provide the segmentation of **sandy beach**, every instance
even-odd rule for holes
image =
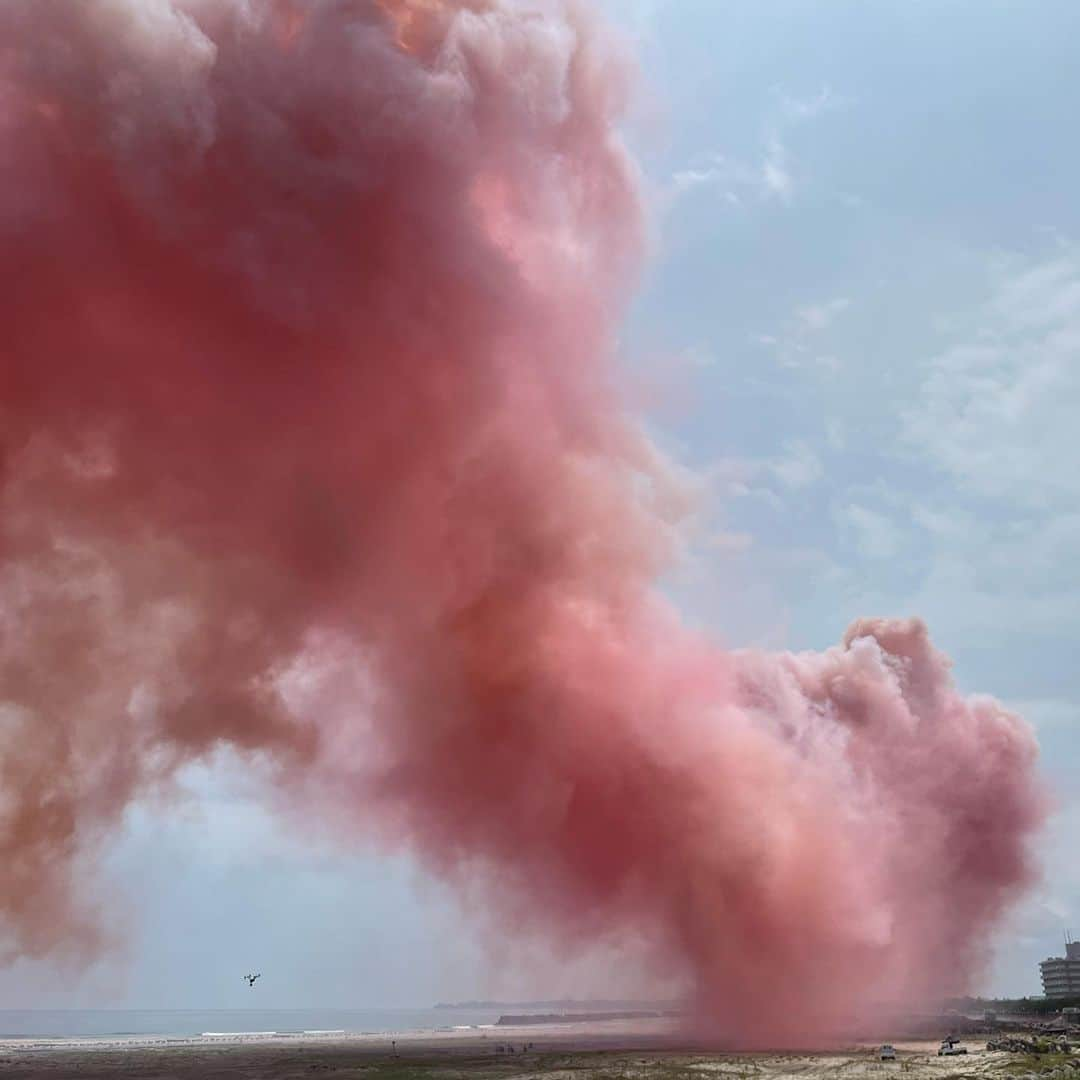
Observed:
[[[65,1040],[3,1040],[0,1044],[0,1078],[76,1077],[94,1080],[117,1077],[145,1080],[295,1080],[314,1076],[363,1077],[367,1080],[659,1080],[777,1080],[788,1077],[815,1080],[882,1078],[898,1073],[912,1080],[957,1080],[983,1077],[1080,1078],[1080,1054],[1031,1056],[985,1051],[985,1039],[971,1037],[965,1057],[937,1057],[937,1041],[896,1041],[897,1061],[880,1062],[876,1045],[855,1045],[841,1049],[780,1053],[740,1053],[690,1044],[664,1023],[632,1025],[552,1025],[445,1032],[422,1032],[385,1036],[345,1036],[335,1033],[280,1036],[268,1033],[223,1033],[186,1039],[153,1037]]]

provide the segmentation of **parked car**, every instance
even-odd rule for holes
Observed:
[[[938,1051],[938,1056],[945,1056],[966,1055],[968,1051],[966,1047],[962,1046],[958,1041],[952,1038],[947,1038],[942,1041],[941,1046]]]

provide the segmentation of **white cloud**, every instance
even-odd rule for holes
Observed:
[[[789,492],[803,491],[818,483],[824,475],[824,468],[820,458],[811,445],[801,440],[790,440],[783,445],[781,454],[768,458],[726,458],[715,461],[705,473],[708,488],[719,501],[750,499],[759,501],[776,511],[781,511],[785,505],[777,489]]]
[[[824,476],[824,468],[818,455],[808,443],[796,440],[785,444],[783,456],[771,460],[767,465],[767,469],[783,487],[793,490],[800,490],[812,487]]]
[[[832,450],[842,450],[846,447],[848,435],[844,424],[835,417],[826,418],[825,425],[825,433],[827,443]]]
[[[816,369],[833,375],[842,367],[840,358],[830,352],[821,350],[813,339],[829,330],[840,315],[852,306],[848,297],[838,297],[823,303],[804,305],[796,308],[788,324],[776,333],[755,335],[751,340],[756,344],[773,350],[778,364],[785,368]]]
[[[844,296],[821,304],[804,306],[797,309],[796,316],[804,328],[810,331],[818,331],[826,329],[833,323],[838,316],[850,307],[850,300]]]
[[[898,578],[879,572],[870,587],[861,572],[852,570],[851,583],[860,605],[918,611],[944,638],[981,649],[1005,647],[1005,640],[1070,640],[1076,632],[1080,598],[1080,565],[1072,554],[1080,548],[1080,513],[1057,513],[1047,516],[1022,509],[1008,514],[982,505],[968,506],[964,492],[949,486],[917,493],[897,488],[856,489],[846,492],[833,521],[865,557],[895,560]]]
[[[791,200],[794,188],[794,182],[788,162],[787,151],[777,135],[770,135],[766,141],[765,155],[761,167],[761,183],[765,192],[787,203]]]
[[[775,200],[790,201],[794,185],[787,163],[786,151],[778,140],[771,138],[766,141],[762,160],[755,164],[717,154],[672,174],[662,201],[667,206],[695,190],[709,189],[731,206],[744,207],[748,203]]]
[[[998,294],[990,306],[990,312],[996,313],[1005,328],[1016,330],[1051,326],[1062,321],[1074,321],[1080,306],[1080,268],[1074,255],[1065,255],[1031,267],[1003,281],[1000,285]]]
[[[840,508],[835,515],[840,528],[849,533],[856,548],[863,557],[872,560],[887,560],[896,557],[901,547],[901,536],[903,531],[891,517],[856,503],[850,503]]]
[[[1034,508],[1080,497],[1080,470],[1076,466],[1076,419],[1080,405],[1080,257],[1074,253],[1013,272],[1001,280],[994,296],[975,316],[970,340],[957,342],[928,363],[916,402],[902,414],[903,432],[907,444],[953,478],[967,491]]]
[[[794,121],[801,121],[818,117],[824,113],[840,109],[852,105],[852,99],[835,94],[828,85],[824,85],[817,93],[808,98],[799,98],[791,96],[782,91],[778,91],[782,110],[785,116]]]
[[[848,99],[837,95],[828,86],[824,86],[810,98],[797,98],[778,90],[779,105],[772,108],[770,116],[763,125],[761,156],[732,157],[720,154],[711,155],[702,162],[672,173],[663,201],[667,206],[694,189],[715,188],[723,200],[734,206],[743,207],[748,201],[792,203],[797,186],[796,174],[784,136],[785,130],[852,103]]]
[[[722,182],[727,172],[718,164],[711,167],[681,170],[674,173],[671,179],[671,190],[676,195],[680,195],[699,187],[713,185]]]

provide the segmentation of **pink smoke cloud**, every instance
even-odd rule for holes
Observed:
[[[133,801],[223,744],[271,762],[293,813],[323,813],[328,791],[338,817],[412,848],[431,871],[455,881],[490,874],[492,916],[571,946],[603,927],[630,927],[694,985],[701,1016],[749,1041],[830,1035],[866,1000],[902,1002],[964,989],[984,963],[987,937],[1034,877],[1029,844],[1045,813],[1030,729],[990,699],[960,697],[919,621],[857,620],[839,646],[820,655],[727,654],[683,625],[654,584],[673,552],[668,483],[660,457],[620,407],[613,332],[642,256],[643,216],[633,170],[615,134],[627,80],[592,21],[561,3],[464,0],[102,0],[86,4],[6,0],[0,17],[0,267],[6,345],[0,363],[0,907],[8,956],[97,949],[100,923],[82,900],[82,866]]]

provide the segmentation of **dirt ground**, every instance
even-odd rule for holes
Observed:
[[[28,1048],[7,1043],[0,1047],[0,1080],[23,1078],[79,1078],[85,1080],[294,1080],[324,1077],[371,1080],[780,1080],[787,1077],[811,1080],[886,1080],[893,1075],[908,1080],[1006,1080],[1011,1077],[1044,1080],[1080,1080],[1080,1054],[1030,1056],[984,1051],[982,1042],[971,1041],[966,1057],[938,1058],[936,1043],[896,1043],[897,1061],[880,1062],[875,1047],[855,1047],[837,1052],[737,1054],[673,1049],[575,1047],[562,1040],[537,1041],[534,1052],[496,1053],[495,1040],[399,1041],[396,1056],[386,1041],[339,1041],[214,1044],[195,1041],[179,1045],[134,1045],[126,1047]]]

